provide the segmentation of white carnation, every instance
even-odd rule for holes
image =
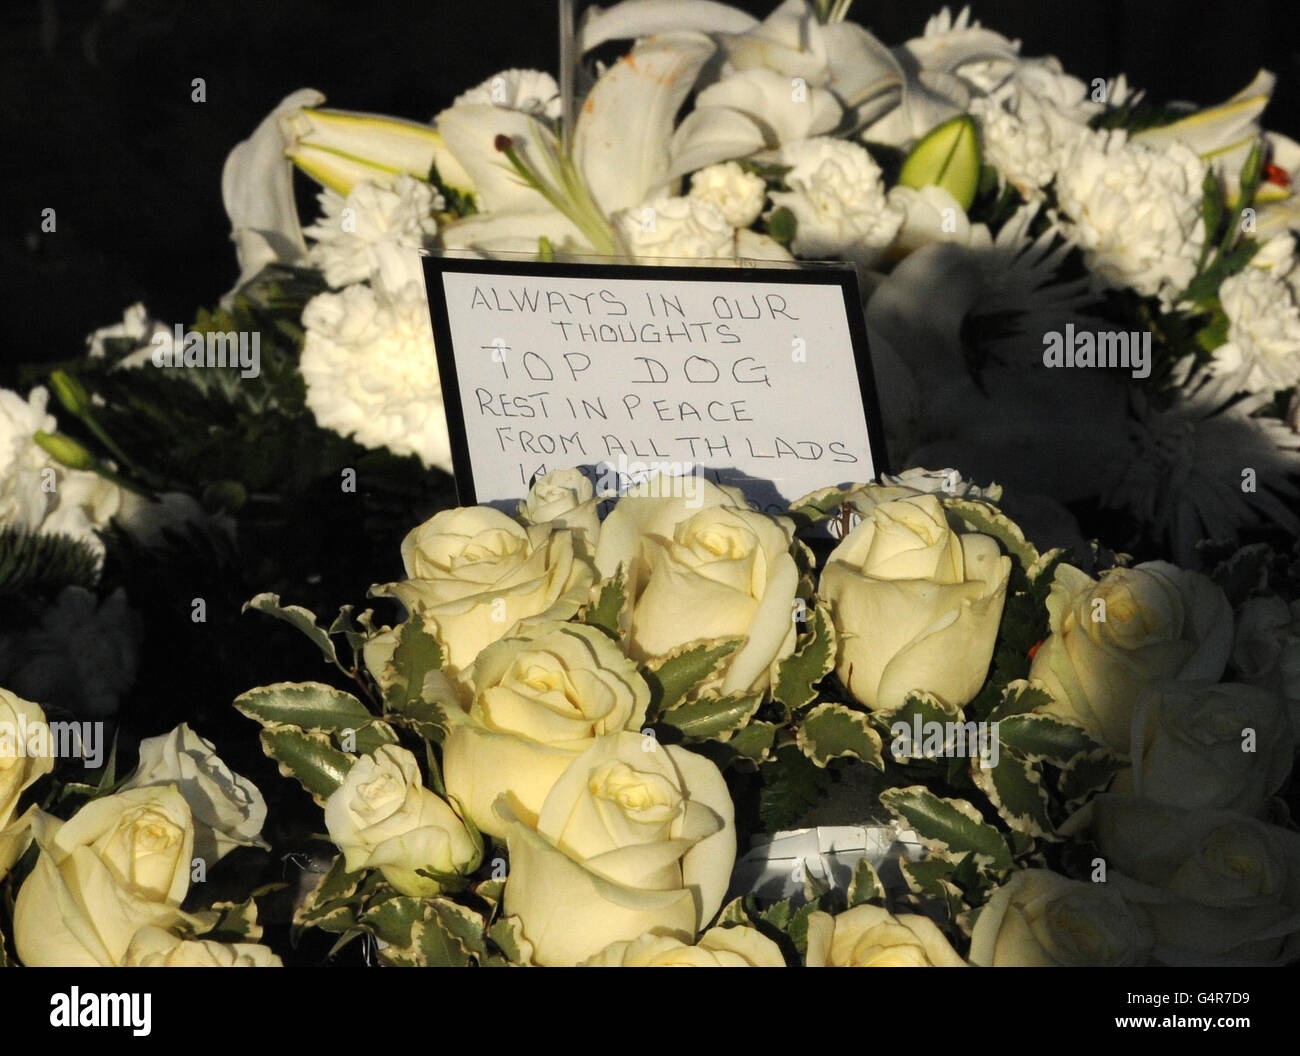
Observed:
[[[328,189],[318,196],[323,216],[303,232],[315,242],[308,254],[308,261],[322,271],[330,285],[337,288],[370,279],[383,268],[383,248],[388,244],[412,252],[419,250],[425,241],[435,235],[438,229],[434,213],[445,207],[442,197],[431,185],[402,173],[388,187],[360,181],[345,198]]]
[[[999,95],[973,100],[970,110],[979,122],[985,160],[1029,201],[1041,198],[1042,189],[1051,183],[1063,166],[1068,148],[1089,134],[1081,116],[1065,112],[1029,93],[1016,93],[1010,96]]]
[[[496,105],[555,120],[561,116],[561,102],[558,84],[548,72],[529,69],[507,69],[489,78],[456,98],[452,106],[473,105]]]
[[[756,221],[762,210],[766,197],[766,185],[764,180],[756,174],[745,171],[735,160],[702,168],[691,177],[690,197],[713,204],[720,209],[729,224],[736,228],[748,228]]]
[[[352,437],[369,448],[386,447],[399,454],[415,454],[428,465],[451,469],[450,448],[432,334],[424,298],[418,285],[413,283],[392,294],[360,284],[316,296],[303,310],[302,321],[307,333],[299,367],[307,385],[307,404],[321,426]]]
[[[784,179],[789,191],[771,193],[775,206],[787,208],[794,216],[797,224],[792,249],[797,256],[813,258],[845,255],[868,262],[884,247],[889,245],[903,223],[904,212],[887,200],[879,167],[864,148],[848,141],[819,137],[789,145],[781,151],[781,161],[791,166]]]
[[[1216,369],[1226,373],[1241,372],[1245,386],[1254,392],[1290,387],[1300,379],[1300,306],[1295,288],[1285,273],[1250,266],[1220,285],[1219,299],[1229,322],[1227,343],[1216,350]]]
[[[695,197],[662,197],[637,207],[624,210],[614,216],[616,226],[633,254],[640,257],[706,258],[732,258],[735,253],[735,230],[717,206]]]
[[[1144,295],[1158,295],[1168,307],[1194,277],[1205,235],[1200,208],[1205,165],[1193,151],[1175,142],[1159,152],[1128,141],[1122,132],[1086,135],[1067,149],[1056,184],[1062,230],[1080,246],[1095,283],[1106,288],[1131,288]]]

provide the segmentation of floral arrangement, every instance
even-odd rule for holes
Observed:
[[[942,11],[918,38],[890,49],[829,0],[786,0],[763,22],[718,3],[631,0],[584,15],[576,91],[539,71],[507,70],[465,93],[428,123],[332,110],[309,88],[289,95],[229,157],[221,183],[242,275],[217,307],[173,328],[136,306],[54,370],[33,367],[29,391],[0,394],[0,636],[0,942],[0,963],[87,965],[275,965],[309,950],[396,965],[1005,965],[1284,964],[1298,957],[1300,856],[1289,783],[1300,725],[1299,308],[1295,241],[1300,146],[1261,127],[1271,73],[1211,109],[1151,104],[1122,77],[1083,82],[969,18]],[[605,496],[576,470],[539,477],[515,512],[457,507],[418,250],[426,246],[490,255],[853,261],[864,279],[867,329],[897,478],[817,491],[773,517],[700,477],[660,478]],[[889,833],[890,853],[857,855],[846,877],[790,861],[778,898],[747,886],[739,862],[791,830],[835,825]],[[174,673],[139,643],[177,642],[178,617],[199,630],[173,648],[203,689],[180,716],[158,710],[178,696]],[[119,778],[116,748],[92,751],[89,720],[114,721],[136,768]],[[319,183],[319,216],[304,224],[293,199],[295,172]],[[227,726],[231,696],[249,734],[217,747],[191,727]]]

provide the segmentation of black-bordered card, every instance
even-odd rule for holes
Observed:
[[[433,253],[425,256],[427,289],[460,502],[508,505],[522,497],[537,474],[579,466],[605,487],[632,484],[650,472],[700,473],[719,483],[739,486],[754,506],[775,511],[819,487],[873,479],[886,470],[884,442],[856,275],[850,266],[781,267],[680,266],[467,258]]]

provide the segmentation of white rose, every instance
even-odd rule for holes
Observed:
[[[704,933],[694,946],[670,936],[648,933],[635,940],[612,943],[598,954],[582,962],[580,967],[785,967],[785,961],[778,945],[753,928],[739,925],[735,927],[716,927]]]
[[[1227,810],[1189,810],[1108,794],[1091,803],[1093,837],[1107,863],[1107,878],[1132,905],[1140,905],[1150,917],[1156,938],[1155,958],[1168,964],[1286,964],[1300,954],[1300,834]]]
[[[658,744],[653,738],[627,732],[601,737],[568,768],[546,797],[535,829],[515,820],[508,828],[510,867],[504,898],[505,913],[519,917],[525,937],[534,945],[536,962],[549,966],[573,965],[598,953],[613,942],[634,940],[650,931],[692,943],[701,926],[717,912],[727,887],[735,857],[733,808],[723,776],[712,762],[683,748]]]
[[[792,249],[797,256],[809,258],[848,256],[867,264],[893,240],[904,219],[904,212],[887,200],[879,167],[864,148],[852,142],[820,136],[784,147],[779,159],[791,167],[783,179],[789,190],[770,194],[775,205],[790,210],[797,223]]]
[[[28,755],[24,747],[30,740],[22,735],[36,725],[45,725],[45,714],[39,706],[0,688],[0,880],[4,877],[27,848],[31,839],[30,827],[35,807],[30,808],[20,816],[16,816],[19,799],[24,792],[54,768],[51,754]],[[48,744],[48,726],[45,731]]]
[[[1289,604],[1279,596],[1248,598],[1239,610],[1232,659],[1233,664],[1246,681],[1273,689],[1281,693],[1288,703],[1293,735],[1300,739],[1300,599]]]
[[[40,851],[33,870],[21,886],[14,908],[14,939],[19,959],[27,966],[87,967],[120,965],[137,930],[152,924],[167,929],[188,920],[180,908],[190,886],[194,831],[188,805],[173,785],[124,791],[88,802],[67,822],[38,811],[33,820],[33,832]]]
[[[734,160],[723,163],[711,165],[694,173],[691,179],[690,197],[712,204],[720,210],[728,223],[735,228],[748,228],[758,219],[766,199],[766,183],[760,176],[745,170]]]
[[[525,528],[501,512],[485,507],[469,507],[442,511],[406,535],[401,548],[407,579],[375,590],[399,599],[413,614],[420,614],[445,650],[444,666],[451,674],[469,665],[485,646],[511,632],[521,620],[541,616],[562,620],[571,617],[587,599],[596,576],[580,533],[542,525]]]
[[[505,838],[505,824],[492,808],[499,795],[507,795],[513,815],[528,825],[535,824],[546,795],[574,759],[588,749],[595,738],[624,730],[639,731],[644,724],[651,693],[636,667],[602,631],[575,623],[550,623],[531,628],[527,633],[488,645],[462,677],[470,698],[466,711],[452,709],[453,724],[443,745],[443,770],[447,788],[480,830]]]
[[[1025,869],[1014,872],[1008,880],[996,889],[978,915],[972,935],[970,960],[981,967],[1099,967],[1140,966],[1148,962],[1154,937],[1143,910],[1127,905],[1118,891],[1108,884],[1073,880],[1046,869]]]
[[[174,784],[190,807],[195,829],[194,854],[210,865],[238,846],[269,847],[260,835],[268,811],[263,797],[251,781],[232,772],[216,753],[213,744],[182,723],[168,734],[145,739],[139,745],[139,765],[121,790]]]
[[[1227,808],[1253,814],[1282,785],[1291,769],[1293,754],[1292,731],[1282,702],[1276,693],[1248,685],[1169,681],[1146,693],[1135,710],[1131,745],[1132,767],[1117,774],[1110,791],[1132,794],[1164,804],[1193,808]]]
[[[1048,711],[1078,722],[1113,749],[1128,754],[1133,710],[1143,689],[1167,679],[1216,681],[1223,673],[1232,640],[1231,609],[1221,589],[1204,576],[1161,562],[1149,562],[1132,567],[1106,571],[1098,581],[1070,565],[1058,565],[1047,604],[1051,632],[1036,652],[1028,677],[1042,681],[1054,699]]]
[[[631,253],[637,257],[700,258],[732,258],[735,251],[734,229],[718,207],[701,199],[689,197],[662,197],[622,211],[615,215],[615,226],[624,238]]]
[[[936,925],[926,917],[913,914],[894,915],[878,906],[861,905],[834,916],[824,912],[813,913],[808,919],[806,966],[813,967],[956,967],[966,965]]]
[[[728,659],[715,680],[722,694],[766,690],[770,684],[775,665],[794,650],[796,631],[792,611],[799,576],[790,548],[794,530],[788,520],[753,512],[734,494],[698,477],[681,478],[676,496],[661,482],[652,481],[627,491],[604,521],[595,559],[602,576],[611,577],[622,564],[630,606],[627,645],[632,656],[639,659],[667,654],[691,640],[742,636],[747,639]]]
[[[187,940],[162,928],[150,926],[140,929],[132,940],[123,962],[123,967],[283,967],[281,959],[268,946],[252,943],[223,943],[211,940],[193,939]]]
[[[1003,609],[1011,565],[992,538],[978,533],[960,534],[949,527],[943,505],[932,495],[916,495],[878,503],[832,552],[821,575],[819,592],[829,603],[840,642],[836,673],[857,699],[870,708],[888,712],[902,706],[909,691],[933,693],[952,706],[962,707],[976,695],[986,678]]]
[[[390,743],[356,760],[343,784],[330,795],[325,804],[325,822],[331,839],[342,851],[348,872],[377,867],[392,886],[405,895],[428,897],[442,889],[437,880],[417,874],[420,869],[443,874],[458,873],[475,858],[476,848],[463,822],[450,805],[424,786],[414,754]]]
[[[528,524],[567,528],[584,532],[590,545],[594,546],[599,533],[600,524],[594,486],[587,476],[577,469],[558,469],[543,475],[534,480],[525,499],[518,506],[518,516]]]

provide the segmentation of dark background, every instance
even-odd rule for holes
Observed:
[[[555,15],[551,0],[127,0],[5,0],[0,78],[0,265],[6,301],[0,324],[0,384],[13,384],[13,363],[76,356],[89,330],[119,320],[122,308],[139,299],[165,321],[189,323],[197,306],[214,303],[233,283],[236,268],[220,197],[220,172],[225,156],[285,94],[302,86],[317,86],[334,106],[427,120],[460,92],[505,67],[555,67]],[[1154,99],[1220,100],[1244,86],[1261,65],[1275,71],[1282,81],[1267,119],[1270,127],[1300,138],[1300,4],[1293,0],[1196,3],[1185,0],[1009,0],[975,4],[975,14],[988,26],[1024,42],[1024,54],[1056,54],[1071,73],[1085,80],[1123,72]],[[935,4],[859,1],[852,12],[890,46],[919,33]],[[40,233],[41,210],[57,209],[57,232]],[[763,16],[776,0],[742,0],[736,5]],[[191,80],[206,79],[207,102],[191,102]]]

